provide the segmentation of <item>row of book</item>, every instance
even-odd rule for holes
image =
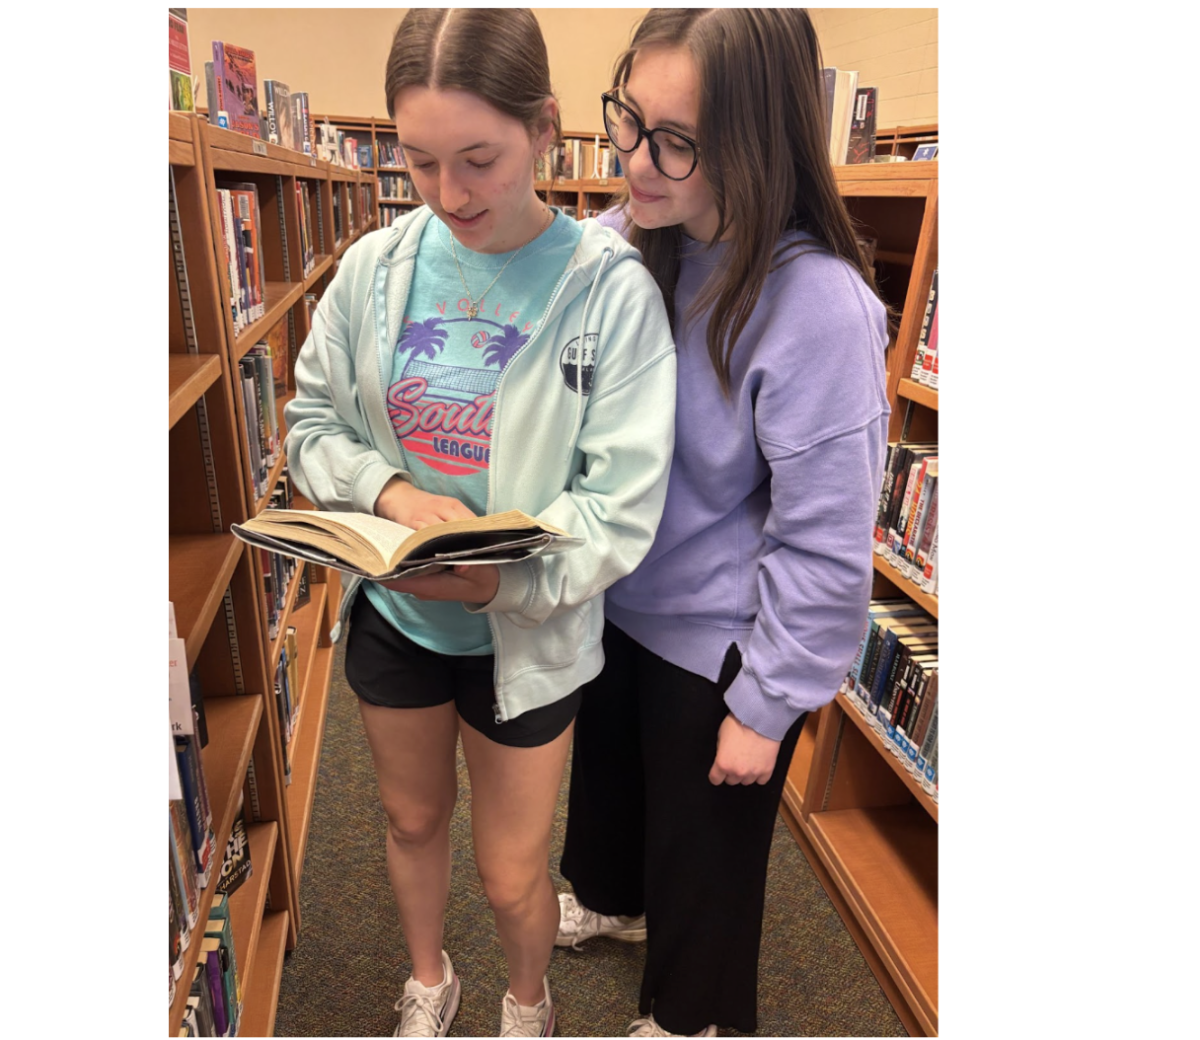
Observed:
[[[876,515],[874,552],[925,592],[936,594],[938,587],[938,450],[937,444],[898,441],[888,443],[884,479]]]
[[[286,320],[276,323],[265,339],[251,348],[239,362],[240,383],[243,396],[243,410],[253,489],[256,500],[267,494],[269,474],[281,455],[283,438],[276,398],[286,393],[286,373],[288,324]]]
[[[403,148],[398,143],[384,140],[377,140],[374,144],[374,152],[375,166],[380,167],[406,168],[407,164]]]
[[[915,381],[936,390],[938,385],[938,271],[935,269],[926,308],[924,313],[919,341],[910,378]]]
[[[853,664],[839,691],[867,720],[889,750],[936,801],[938,792],[938,622],[907,599],[872,599],[868,609],[868,621]]]
[[[393,199],[414,200],[419,200],[412,178],[407,174],[387,174],[381,173],[377,175],[380,195],[381,200]]]
[[[217,893],[200,935],[201,948],[191,979],[186,1010],[178,1034],[182,1036],[237,1037],[243,1005],[242,973],[237,962],[227,896]]]
[[[830,161],[834,165],[873,163],[876,157],[876,119],[878,92],[877,87],[859,87],[857,71],[830,67],[822,70],[825,89],[825,112]]]
[[[412,211],[412,207],[381,202],[380,207],[381,227],[388,227],[403,215]]]
[[[232,314],[235,335],[265,315],[266,283],[265,264],[262,245],[262,224],[257,187],[252,182],[218,184],[217,192],[222,222],[222,257],[227,269],[231,294],[229,302]]]
[[[537,176],[539,180],[557,179],[561,180],[596,179],[623,176],[619,154],[606,140],[603,144],[601,135],[596,135],[592,142],[577,138],[566,139],[556,146],[552,146],[540,160]]]
[[[189,1016],[203,1018],[205,1009],[226,1029],[236,1022],[239,999],[222,991],[221,1012],[214,1008],[215,972],[228,970],[233,960],[232,935],[219,920],[225,899],[253,873],[241,802],[218,868],[213,813],[204,767],[202,749],[209,743],[203,695],[195,675],[187,671],[185,642],[178,634],[173,603],[170,607],[169,655],[169,806],[170,828],[169,855],[169,1002],[173,1002],[182,979],[187,952],[194,942],[201,943],[196,974],[185,983],[194,991],[189,996]],[[215,892],[201,932],[201,892],[212,886]],[[217,942],[210,960],[208,950],[215,931]],[[195,1034],[199,1035],[236,1035],[225,1031]]]
[[[298,177],[295,181],[297,198],[298,219],[303,276],[307,277],[315,267],[316,245],[310,221],[311,206],[311,199],[308,182]]]
[[[277,637],[292,578],[296,572],[298,560],[281,554],[262,552],[262,570],[266,598],[269,640],[274,641]],[[266,509],[293,508],[292,482],[285,466],[272,491]]]

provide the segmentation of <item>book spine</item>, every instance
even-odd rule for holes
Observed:
[[[885,528],[884,523],[890,499],[890,493],[894,476],[894,466],[899,449],[899,445],[893,442],[888,444],[882,484],[878,500],[874,532],[874,552],[879,553],[882,549]]]
[[[220,969],[219,957],[212,948],[200,951],[213,1010],[217,1036],[224,1037],[229,1035],[229,1023],[224,985]]]
[[[907,645],[897,640],[894,645],[886,675],[880,685],[880,700],[877,714],[884,725],[890,725],[894,717],[893,710],[896,706],[901,676],[909,661],[910,651]]]
[[[936,529],[938,513],[938,477],[934,476],[932,480],[932,484],[926,517],[922,529],[916,551],[913,558],[913,566],[911,576],[914,581],[922,580],[927,555]]]
[[[277,109],[277,98],[275,90],[275,84],[273,80],[266,80],[263,85],[266,102],[268,129],[268,141],[272,144],[281,144],[279,129],[279,121]]]
[[[909,378],[915,381],[919,381],[927,345],[931,320],[937,297],[937,287],[938,273],[935,269],[924,315],[916,354]]]
[[[915,560],[916,548],[922,533],[928,515],[930,502],[937,477],[936,459],[931,468],[927,459],[923,477],[921,477],[916,508],[912,511],[906,530],[902,548],[902,570],[906,577],[915,579],[916,575],[912,565]]]
[[[897,542],[894,548],[895,554],[903,560],[905,557],[908,543],[911,537],[918,511],[922,503],[922,496],[930,459],[927,457],[921,461],[914,480],[903,526],[897,531]]]
[[[918,772],[924,774],[928,766],[928,759],[936,742],[938,729],[938,704],[934,702],[926,732],[917,756],[916,766]]]
[[[225,57],[223,43],[219,41],[212,41],[213,65],[213,83],[215,87],[215,95],[210,91],[208,101],[211,123],[213,114],[228,111],[228,103],[225,95],[224,82]]]
[[[913,458],[912,448],[905,444],[900,444],[894,472],[893,483],[889,498],[888,513],[884,526],[883,541],[880,551],[885,557],[888,555],[899,513],[903,503],[905,487]]]
[[[929,555],[924,570],[921,583],[923,591],[933,594],[937,591],[937,557],[938,535],[936,527],[931,542]]]
[[[920,381],[926,385],[930,385],[932,374],[933,365],[938,353],[938,304],[935,300],[930,326],[929,335],[925,355],[922,362],[922,371],[920,375]]]
[[[920,709],[912,728],[911,733],[912,742],[918,750],[923,742],[933,708],[936,702],[937,688],[937,670],[935,666],[923,671],[921,678],[922,693]]]
[[[899,553],[903,533],[913,499],[915,488],[921,469],[922,462],[918,459],[910,465],[905,484],[904,493],[895,523],[889,528],[888,539],[888,547],[889,562],[893,562]]]

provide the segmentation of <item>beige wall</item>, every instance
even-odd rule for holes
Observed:
[[[384,70],[394,31],[408,9],[204,9],[188,7],[189,41],[193,74],[201,78],[196,104],[207,108],[202,64],[212,58],[211,43],[216,38],[254,50],[258,80],[279,79],[295,90],[308,90],[311,110],[322,115],[387,117],[383,88]],[[563,127],[567,130],[596,132],[601,128],[599,93],[609,85],[613,60],[629,41],[632,28],[647,9],[535,9],[550,55],[552,85],[561,102]]]
[[[858,85],[878,87],[877,128],[936,123],[938,118],[938,9],[929,9],[809,9],[820,42],[825,65],[859,71]]]
[[[254,50],[259,80],[280,79],[294,90],[307,90],[314,113],[347,116],[387,116],[382,85],[386,60],[393,34],[407,9],[188,9],[192,72],[201,78],[197,103],[206,106],[202,64],[211,58],[211,40],[222,39]],[[937,9],[810,9],[827,65],[859,70],[859,85],[879,87],[878,127],[937,121]],[[596,132],[600,127],[598,93],[608,85],[613,59],[627,44],[633,27],[647,9],[571,9],[534,9],[548,44],[553,86],[561,101],[564,130]]]

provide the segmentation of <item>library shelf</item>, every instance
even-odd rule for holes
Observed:
[[[171,159],[171,316],[169,342],[170,481],[169,590],[189,663],[203,690],[211,740],[202,757],[207,784],[221,808],[243,790],[254,874],[231,899],[237,956],[254,962],[242,1035],[254,1035],[273,1024],[283,952],[298,943],[299,873],[291,859],[294,833],[306,834],[308,824],[294,814],[311,811],[311,797],[289,797],[274,690],[274,669],[283,641],[268,639],[266,593],[260,558],[229,533],[230,524],[244,522],[270,499],[255,500],[247,406],[239,375],[241,359],[268,334],[286,330],[286,385],[294,384],[294,355],[309,334],[310,318],[304,295],[321,296],[333,271],[334,194],[346,218],[346,248],[373,219],[360,190],[363,174],[219,128],[192,114],[173,114],[168,124]],[[264,316],[237,334],[232,326],[230,268],[223,260],[225,225],[218,188],[229,182],[250,182],[259,194],[262,220],[256,244],[263,262]],[[315,687],[329,681],[332,652],[321,646],[338,596],[325,568],[312,568],[313,629],[319,637],[297,655],[308,688],[304,729],[316,735],[307,770],[315,777],[327,693]],[[318,262],[308,277],[302,276],[299,184],[309,186],[305,220]],[[253,727],[235,739],[220,721],[230,711],[253,711]],[[176,983],[179,999],[169,1018],[169,1035],[177,1035],[190,985]],[[217,808],[224,815],[217,845],[223,853],[231,826],[231,809]],[[281,435],[286,397],[268,398],[277,410]],[[282,454],[268,475],[272,484],[285,472]],[[293,581],[285,624],[299,588]],[[213,894],[206,889],[202,911],[207,914]],[[235,784],[225,777],[231,768],[239,774]]]
[[[186,1009],[189,987],[183,980],[190,980],[197,964],[203,932],[202,925],[211,909],[216,879],[220,871],[220,856],[228,842],[237,808],[238,795],[241,790],[261,717],[262,705],[258,697],[212,697],[206,704],[206,716],[209,735],[208,745],[200,753],[212,808],[216,855],[213,866],[214,873],[209,883],[200,893],[198,921],[184,955],[184,965],[169,1012],[169,1035],[175,1035]]]
[[[934,822],[938,822],[938,804],[886,746],[884,741],[846,694],[838,692],[836,700],[843,712],[875,747],[880,752],[880,756],[887,763],[913,796],[916,801],[930,816]]]
[[[908,378],[901,378],[898,387],[898,395],[932,410],[937,411],[938,407],[938,391]]]
[[[937,1035],[937,870],[938,804],[908,771],[848,698],[839,694],[812,716],[790,762],[781,800],[780,813],[905,1027],[913,1035]],[[876,240],[875,261],[884,267],[878,280],[882,295],[900,316],[888,356],[889,440],[937,441],[937,401],[908,387],[925,307],[937,262],[938,162],[907,162],[834,167],[835,181],[859,232]],[[906,596],[936,619],[939,597],[925,592],[881,556],[873,555],[874,597]]]
[[[265,304],[265,312],[263,317],[255,321],[237,334],[234,343],[233,359],[238,362],[249,350],[263,339],[269,330],[280,321],[286,319],[287,311],[304,297],[304,283],[269,282],[264,286]]]
[[[874,568],[877,574],[884,578],[904,595],[919,605],[934,617],[938,618],[938,607],[939,599],[938,595],[929,593],[907,578],[897,569],[891,566],[883,556],[875,555],[873,559]]]
[[[189,671],[196,662],[241,556],[243,544],[232,535],[214,534],[210,535],[170,535],[168,549],[169,575],[169,598],[175,607],[177,630],[185,641]]]
[[[221,378],[220,359],[218,355],[190,355],[174,354],[169,356],[169,426],[173,428],[181,418],[189,412],[203,394]]]
[[[814,814],[810,818],[814,842],[830,873],[835,876],[862,928],[869,934],[898,987],[907,993],[910,1008],[928,1035],[937,1035],[937,889],[938,883],[937,828],[919,806],[905,805],[836,810]]]
[[[256,1037],[269,1037],[273,1034],[284,959],[289,939],[288,910],[275,910],[264,912],[256,951],[254,971],[247,977],[244,988],[244,1005],[239,1031],[239,1036]]]
[[[391,166],[381,166],[376,168],[377,172],[392,173],[405,173],[409,172],[407,167]]]

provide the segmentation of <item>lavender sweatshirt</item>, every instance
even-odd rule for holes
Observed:
[[[872,582],[872,531],[885,458],[888,414],[884,357],[887,338],[885,310],[852,267],[822,251],[801,256],[769,275],[756,309],[731,356],[732,397],[723,397],[707,352],[705,319],[684,327],[684,313],[723,254],[687,238],[676,297],[677,393],[675,447],[663,517],[651,550],[637,569],[607,590],[606,617],[647,649],[691,672],[716,680],[731,642],[742,652],[742,669],[724,696],[728,707],[743,724],[772,739],[780,740],[799,715],[830,702],[851,663],[863,630]],[[600,222],[623,231],[623,216],[610,210]]]

